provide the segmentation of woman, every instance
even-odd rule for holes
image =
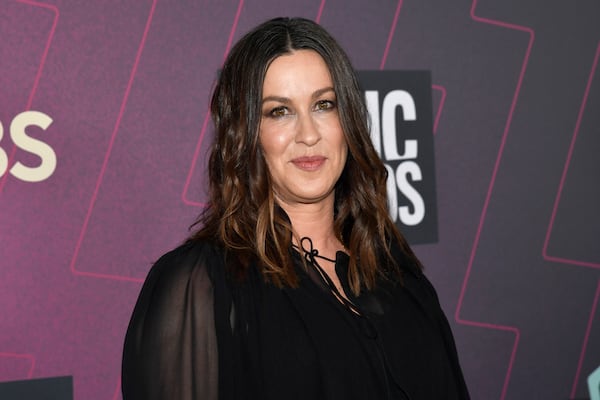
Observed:
[[[186,243],[162,257],[151,269],[138,299],[125,341],[122,386],[125,399],[468,399],[451,332],[432,287],[421,271],[420,264],[388,216],[386,201],[386,172],[369,139],[366,108],[352,67],[342,49],[327,32],[310,20],[281,18],[263,23],[241,39],[230,52],[213,93],[211,108],[216,134],[209,161],[210,204],[199,221],[203,226]]]

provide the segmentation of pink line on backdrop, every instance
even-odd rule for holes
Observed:
[[[584,358],[587,348],[587,346],[593,323],[594,317],[596,312],[598,301],[600,297],[600,279],[597,286],[588,321],[580,355],[570,396],[570,398],[574,398],[575,396]]]
[[[79,251],[87,230],[88,224],[92,214],[99,191],[108,163],[117,134],[125,111],[129,96],[145,44],[148,34],[155,9],[157,0],[153,0],[152,4],[142,37],[125,91],[117,118],[100,171],[88,209],[76,245],[70,265],[70,269],[73,274],[97,278],[103,278],[123,281],[142,282],[142,279],[118,275],[98,273],[77,270],[75,266]]]
[[[563,258],[549,255],[548,250],[549,241],[553,230],[555,219],[566,179],[572,156],[582,120],[585,110],[589,94],[600,56],[600,44],[599,42],[592,65],[582,101],[578,114],[573,134],[557,192],[544,243],[542,253],[544,259],[548,261],[569,264],[586,267],[595,268],[600,268],[600,263]]]
[[[48,9],[54,13],[54,18],[52,26],[46,43],[38,70],[35,78],[33,87],[28,100],[26,108],[30,109],[33,101],[34,95],[37,90],[44,66],[46,61],[50,46],[52,40],[57,26],[58,19],[60,14],[58,9],[56,6],[29,0],[17,0],[18,2],[34,6]]]
[[[321,0],[321,2],[315,20],[316,23],[320,23],[326,1],[327,0]]]
[[[240,0],[238,4],[238,5],[234,19],[234,21],[231,28],[226,47],[223,57],[223,62],[224,62],[231,48],[233,42],[233,38],[236,31],[239,20],[244,3],[244,0]]]
[[[399,18],[401,8],[403,4],[403,0],[399,0],[395,11],[393,20],[391,25],[383,55],[380,64],[380,70],[383,70],[385,66],[395,31]],[[446,96],[446,91],[444,87],[439,85],[432,85],[432,89],[442,91],[442,97],[440,101],[436,115],[433,128],[434,135],[437,129],[442,110],[445,102]]]
[[[0,352],[0,357],[16,358],[29,360],[30,364],[30,366],[27,374],[27,378],[30,379],[32,378],[35,365],[36,361],[34,356],[30,354],[21,354],[4,352]]]
[[[112,400],[117,400],[120,398],[121,390],[121,378],[119,377],[115,391],[113,395]]]
[[[34,81],[25,109],[30,111],[34,96],[37,90],[46,61],[50,46],[54,36],[60,14],[58,8],[54,6],[30,0],[17,0],[17,2],[37,7],[48,9],[54,13],[53,23],[49,33],[36,75]],[[14,144],[8,158],[8,165],[11,165],[16,153],[16,147]],[[0,180],[0,195],[2,192],[9,174],[9,173],[6,173]]]
[[[471,18],[475,21],[527,33],[529,36],[529,41],[510,108],[490,181],[472,248],[460,293],[455,314],[455,318],[458,323],[465,325],[490,329],[511,332],[515,335],[515,339],[501,393],[501,400],[505,398],[513,367],[520,336],[520,331],[517,327],[467,320],[460,317],[460,313],[465,295],[482,231],[486,218],[489,205],[503,153],[506,141],[520,92],[535,37],[534,31],[530,28],[495,20],[479,17],[475,15],[475,11],[477,4],[477,0],[473,0],[470,12]]]
[[[204,119],[201,130],[200,135],[195,148],[192,160],[185,182],[182,194],[182,202],[187,205],[192,206],[206,207],[207,203],[190,200],[187,197],[190,184],[195,170],[196,164],[199,158],[200,152],[210,118],[210,108],[206,113]]]
[[[434,84],[432,87],[433,90],[437,90],[441,92],[441,96],[440,103],[437,110],[433,126],[433,132],[434,136],[436,134],[440,119],[443,108],[445,103],[447,92],[444,86]]]
[[[395,11],[393,21],[388,36],[387,40],[382,59],[380,65],[380,71],[384,68],[387,59],[391,44],[397,24],[399,17],[400,11],[403,4],[403,0],[399,0]]]
[[[196,165],[198,161],[202,145],[207,129],[210,118],[210,106],[205,115],[199,138],[196,145],[188,173],[185,181],[181,199],[184,204],[191,206],[206,207],[207,203],[195,201],[188,199],[188,192],[195,169]],[[244,5],[244,0],[240,0],[236,12],[230,31],[227,44],[223,56],[223,62],[224,62],[230,50],[239,21],[240,16]]]

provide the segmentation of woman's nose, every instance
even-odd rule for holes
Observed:
[[[295,140],[299,143],[303,143],[309,146],[316,144],[321,138],[319,126],[317,121],[313,117],[311,112],[306,115],[299,115],[298,119],[297,130]]]

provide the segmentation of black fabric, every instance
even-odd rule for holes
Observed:
[[[406,268],[402,285],[382,280],[376,290],[348,298],[358,308],[354,312],[336,298],[311,265],[303,264],[301,254],[294,253],[295,266],[300,278],[299,287],[280,289],[266,282],[253,267],[244,281],[227,277],[224,251],[209,243],[188,243],[163,256],[151,269],[135,307],[125,341],[122,376],[123,399],[173,400],[301,399],[469,399],[449,325],[440,307],[435,291],[424,275],[405,260],[397,249],[392,249],[400,264]],[[347,294],[347,279],[348,255],[338,251],[335,270]]]

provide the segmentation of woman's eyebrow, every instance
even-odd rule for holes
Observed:
[[[325,93],[330,92],[330,91],[335,93],[335,91],[333,87],[324,87],[326,88],[319,89],[314,92],[312,96],[314,98],[315,98],[319,97]]]
[[[266,96],[268,97],[264,97],[261,102],[263,104],[266,102],[271,101],[278,102],[286,104],[290,103],[290,99],[286,97],[278,96]]]
[[[281,96],[271,95],[272,96],[267,96],[262,99],[261,103],[263,104],[270,101],[279,102],[284,104],[288,104],[292,102],[289,98]],[[332,92],[336,93],[333,87],[325,87],[320,89],[319,89],[314,92],[311,97],[314,99],[319,97],[328,92]]]

